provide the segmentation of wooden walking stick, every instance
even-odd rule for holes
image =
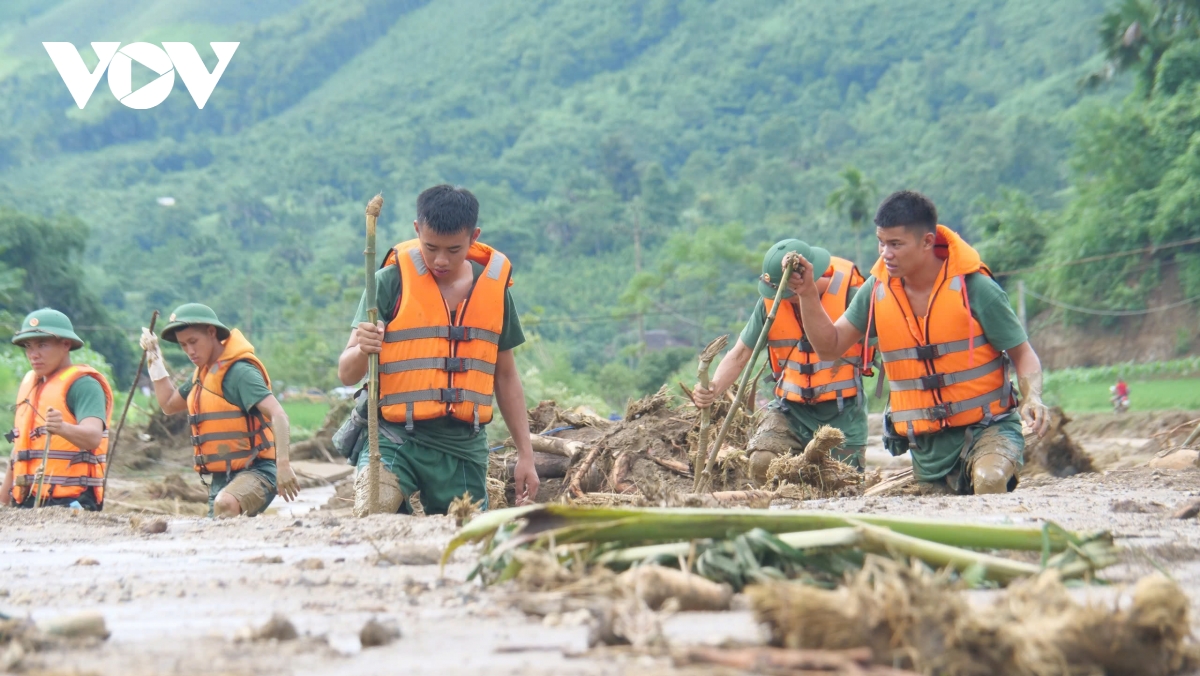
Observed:
[[[112,467],[116,449],[132,402],[135,395],[137,386],[148,358],[144,350],[138,366],[114,434],[107,450],[107,459],[105,465],[105,475],[103,480],[101,494],[105,494],[109,472]],[[154,310],[149,325],[149,331],[153,335],[159,311]],[[98,508],[103,509],[102,501]]]
[[[379,390],[379,354],[373,353],[368,355],[368,438],[369,458],[367,470],[368,493],[366,515],[380,512],[379,493],[381,477],[381,461],[378,436]],[[376,268],[376,225],[384,200],[380,193],[371,199],[366,208],[366,249],[364,250],[367,318],[372,325],[376,324],[378,317],[375,276]]]
[[[747,393],[748,385],[757,358],[766,343],[769,332],[781,304],[782,299],[795,264],[794,256],[789,254],[785,259],[781,279],[778,284],[773,305],[766,319],[755,345],[750,359],[741,375],[736,396],[719,431],[714,444],[708,454],[702,477],[698,477],[696,492],[706,491],[711,488],[712,469],[719,451],[727,435],[732,422],[746,397],[752,395]]]
[[[694,480],[693,492],[698,492],[703,468],[708,447],[707,443],[711,417],[712,405],[700,410],[700,418],[697,450],[693,468]],[[709,370],[711,363],[720,351],[728,345],[728,335],[722,335],[708,344],[700,354],[698,364],[698,383],[706,389],[710,386]]]

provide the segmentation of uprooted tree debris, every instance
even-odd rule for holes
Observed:
[[[749,478],[745,447],[758,421],[755,411],[745,408],[738,411],[716,460],[712,492],[692,493],[702,413],[690,404],[671,408],[672,398],[665,389],[629,404],[624,420],[608,421],[582,410],[563,410],[552,401],[543,401],[529,413],[535,461],[543,484],[538,496],[541,501],[561,500],[581,504],[667,505],[676,506],[765,506],[776,498],[801,499],[838,495],[863,483],[861,474],[829,457],[828,449],[841,443],[830,439],[841,433],[830,428],[812,442],[808,452],[794,457],[763,490],[755,489]],[[515,456],[495,454],[488,475],[506,484],[510,493]],[[732,404],[728,397],[713,406],[713,420],[723,419]],[[801,464],[816,463],[811,470],[801,471]]]
[[[1032,676],[1056,676],[1068,674],[1102,674],[1109,676],[1188,674],[1200,665],[1200,649],[1192,640],[1187,597],[1176,583],[1159,574],[1144,578],[1135,586],[1129,607],[1077,603],[1068,594],[1055,570],[1015,583],[989,607],[971,606],[951,576],[880,557],[868,557],[862,570],[847,577],[846,585],[830,591],[791,582],[768,582],[747,591],[758,619],[770,627],[772,644],[792,649],[835,649],[869,648],[875,663],[909,667],[922,673],[961,676],[989,674],[1026,674]]]
[[[536,505],[479,515],[450,542],[442,561],[465,542],[485,542],[475,575],[489,584],[507,583],[520,592],[505,597],[511,605],[552,625],[570,623],[587,626],[592,644],[629,644],[642,649],[667,649],[661,622],[675,610],[729,610],[734,593],[744,589],[759,621],[770,627],[771,645],[674,650],[675,663],[724,665],[774,673],[797,669],[828,673],[976,675],[1181,674],[1200,665],[1200,649],[1191,641],[1187,597],[1175,583],[1157,574],[1138,583],[1129,605],[1080,604],[1068,595],[1062,580],[1090,580],[1118,558],[1108,533],[1074,534],[1048,523],[1033,527],[979,525],[874,515],[752,510],[590,508],[573,505]],[[971,605],[962,592],[969,587],[1008,586],[990,608]],[[997,554],[1011,550],[1041,551],[1041,564]]]

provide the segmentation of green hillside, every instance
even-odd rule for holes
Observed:
[[[847,164],[860,168],[882,194],[900,187],[917,187],[937,199],[946,222],[981,237],[1006,235],[994,217],[1022,204],[1041,229],[1077,195],[1070,163],[1074,136],[1095,110],[1112,109],[1130,88],[1127,80],[1085,92],[1078,83],[1104,63],[1096,31],[1108,3],[1101,0],[817,1],[747,0],[565,0],[560,2],[468,0],[232,3],[150,1],[131,3],[66,1],[9,5],[0,12],[4,65],[0,72],[0,203],[34,215],[74,214],[90,231],[80,273],[119,327],[136,327],[152,309],[200,298],[250,333],[284,381],[328,386],[361,283],[362,207],[381,188],[387,199],[383,219],[391,240],[408,236],[417,191],[440,180],[468,185],[481,198],[484,239],[508,253],[517,265],[515,296],[536,343],[522,358],[546,381],[619,396],[637,365],[639,314],[646,330],[663,330],[673,344],[700,344],[719,330],[736,329],[752,301],[758,251],[783,236],[800,236],[852,256],[854,236],[825,202]],[[241,40],[241,46],[205,109],[198,111],[179,83],[169,101],[150,112],[124,109],[101,83],[85,111],[78,110],[39,45],[41,40]],[[670,374],[683,360],[661,355],[635,371]],[[157,205],[160,195],[176,198],[173,208]]]

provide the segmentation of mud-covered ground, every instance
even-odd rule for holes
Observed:
[[[509,608],[500,599],[509,592],[464,582],[473,562],[473,549],[462,548],[441,574],[437,565],[420,561],[447,543],[455,528],[446,517],[385,516],[355,519],[345,510],[307,510],[324,503],[333,492],[330,487],[306,489],[302,503],[258,518],[214,521],[192,516],[74,514],[60,509],[0,511],[0,613],[44,619],[89,609],[102,612],[112,636],[97,647],[31,653],[20,664],[26,671],[71,674],[358,674],[399,672],[421,674],[564,674],[675,673],[668,659],[613,648],[588,652],[584,627],[545,626]],[[1105,572],[1108,579],[1121,584],[1162,567],[1190,593],[1195,617],[1200,617],[1200,531],[1196,521],[1171,518],[1176,507],[1200,495],[1200,470],[1151,469],[1143,465],[1152,455],[1153,428],[1132,426],[1111,437],[1094,437],[1077,428],[1072,434],[1109,469],[1060,479],[1047,476],[1027,478],[1014,494],[976,497],[847,498],[804,502],[802,508],[874,513],[908,514],[991,523],[1028,523],[1047,518],[1073,530],[1111,530],[1126,550],[1122,564]],[[671,644],[716,643],[726,639],[762,640],[748,611],[715,614],[680,613],[665,624]],[[246,641],[248,630],[264,624],[276,612],[288,617],[301,636],[293,641]],[[397,623],[403,636],[391,645],[361,649],[358,632],[370,618]],[[146,534],[139,528],[156,517],[167,520],[166,533]],[[1117,596],[1119,587],[1085,589],[1079,593],[1104,598]],[[874,448],[869,456],[875,463],[899,463]]]

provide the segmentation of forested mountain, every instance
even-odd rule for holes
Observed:
[[[101,301],[113,327],[135,327],[154,309],[202,299],[252,336],[283,381],[327,386],[361,287],[362,208],[382,188],[387,239],[407,238],[418,190],[443,180],[468,186],[481,198],[484,239],[509,254],[516,264],[516,297],[534,344],[522,355],[534,387],[599,393],[613,400],[660,383],[691,350],[645,352],[641,341],[690,346],[738,326],[752,304],[760,251],[779,238],[796,235],[853,257],[856,239],[845,214],[826,201],[849,165],[860,170],[870,202],[900,186],[923,190],[939,201],[944,221],[978,240],[995,240],[996,270],[1035,262],[1042,244],[1054,260],[1163,241],[1194,225],[1184,187],[1196,178],[1187,130],[1195,130],[1197,93],[1172,24],[1145,19],[1145,54],[1122,43],[1129,20],[1118,17],[1117,48],[1100,40],[1105,0],[960,0],[938,4],[913,0],[430,0],[211,2],[65,0],[7,3],[0,12],[0,204],[34,216],[74,217],[89,233],[81,256],[83,292]],[[209,102],[199,111],[182,87],[154,110],[128,110],[101,83],[85,111],[77,108],[39,43],[52,40],[191,41],[211,68],[216,62],[206,40],[242,42]],[[1144,297],[1136,285],[1099,291],[1047,276],[1068,297],[1126,307]],[[1114,65],[1109,81],[1085,89],[1089,75],[1104,70],[1107,56]],[[871,235],[863,231],[861,264],[871,262]],[[1143,87],[1139,81],[1165,68],[1171,74]],[[1152,15],[1160,5],[1194,5],[1142,0]],[[1133,215],[1140,225],[1116,232]]]

